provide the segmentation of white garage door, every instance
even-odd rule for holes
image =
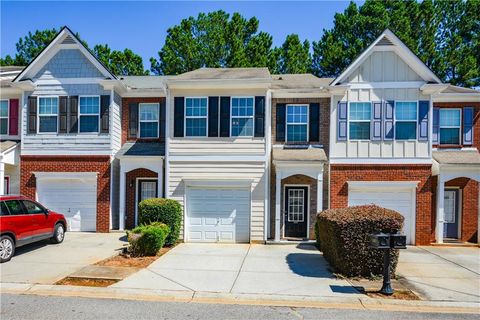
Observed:
[[[360,190],[349,190],[349,206],[363,205],[368,204],[375,204],[385,208],[394,210],[402,214],[405,218],[404,222],[403,233],[406,235],[408,244],[412,244],[414,235],[413,234],[415,228],[412,225],[414,221],[415,210],[412,192],[412,189],[399,189],[382,191],[378,190],[370,190],[366,189],[364,190],[358,189]]]
[[[49,209],[56,212],[64,214],[66,218],[69,231],[96,231],[96,212],[97,186],[96,179],[71,179],[67,178],[63,179],[41,179],[37,181],[37,189],[38,201]]]
[[[249,242],[250,192],[248,189],[225,189],[189,188],[187,202],[187,241],[194,242]]]

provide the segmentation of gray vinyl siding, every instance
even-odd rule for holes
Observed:
[[[34,77],[36,79],[71,78],[105,78],[102,74],[85,56],[79,49],[60,49],[40,70]]]

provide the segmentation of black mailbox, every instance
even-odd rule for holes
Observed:
[[[376,234],[371,234],[370,237],[370,246],[371,248],[380,249],[390,249],[390,235],[388,234],[383,233],[380,233]]]
[[[391,245],[390,243],[391,248],[396,249],[406,249],[406,236],[401,234],[391,234],[390,237]]]

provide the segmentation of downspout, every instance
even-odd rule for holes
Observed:
[[[170,116],[171,94],[167,84],[165,84],[164,92],[166,96],[165,107],[166,108],[165,113],[165,145],[164,170],[164,198],[169,198],[169,169],[170,165],[169,164],[169,152],[170,130]]]
[[[271,151],[271,98],[272,94],[269,88],[266,93],[265,114],[265,129],[266,133],[265,137],[266,141],[265,148],[265,186],[265,190],[266,196],[264,202],[265,211],[264,214],[264,241],[266,242],[270,233],[270,191],[271,165],[270,161]]]

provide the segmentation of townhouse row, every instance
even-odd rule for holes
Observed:
[[[420,245],[450,241],[477,241],[479,220],[480,142],[480,92],[444,83],[388,29],[384,32],[336,78],[318,78],[310,74],[273,75],[265,68],[200,69],[175,76],[115,76],[65,27],[27,67],[3,67],[0,78],[0,131],[1,137],[0,194],[19,193],[37,200],[51,209],[65,214],[71,231],[104,231],[129,229],[138,224],[138,202],[151,197],[165,197],[178,200],[185,210],[181,238],[189,242],[264,242],[314,238],[315,213],[326,209],[373,203],[399,211],[405,218],[404,230],[408,243]]]

